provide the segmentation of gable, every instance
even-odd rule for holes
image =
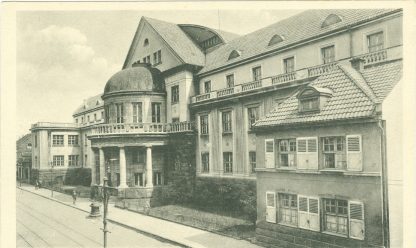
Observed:
[[[153,63],[153,54],[161,49],[161,59],[162,63],[154,67],[162,71],[162,72],[175,67],[182,64],[182,63],[179,57],[173,53],[171,49],[166,43],[147,22],[141,21],[138,28],[135,39],[133,42],[135,46],[131,48],[130,47],[129,56],[126,60],[124,67],[125,68],[131,67],[133,63],[138,61],[143,62],[143,58],[149,56],[152,63]]]

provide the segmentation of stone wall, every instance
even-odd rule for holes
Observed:
[[[31,174],[31,183],[33,183],[37,180],[41,181],[43,185],[50,184],[50,183],[57,184],[81,185],[88,186],[90,185],[91,177],[91,169],[87,168],[72,168],[70,169],[64,169],[44,170],[32,169]]]
[[[354,247],[375,247],[382,248],[380,246],[357,240],[316,232],[270,223],[263,221],[257,222],[256,235],[256,243],[264,247],[277,248],[307,248],[311,247],[316,248],[331,248]]]

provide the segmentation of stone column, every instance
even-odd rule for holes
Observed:
[[[103,186],[104,182],[104,177],[106,177],[105,172],[106,171],[105,168],[105,160],[104,151],[102,147],[100,147],[99,150],[99,156],[100,168],[99,166],[100,170],[100,181],[99,181],[101,186]]]
[[[153,187],[153,179],[152,162],[152,146],[150,145],[148,146],[146,146],[147,153],[146,156],[146,187]]]
[[[96,157],[95,155],[96,151],[92,150],[93,152],[91,153],[95,156],[90,156],[91,172],[91,185],[95,185],[96,183],[96,163],[95,159]]]
[[[119,169],[120,175],[120,183],[119,188],[126,188],[128,187],[126,183],[126,162],[125,151],[125,147],[119,147],[120,154],[119,155],[119,161],[120,171]]]

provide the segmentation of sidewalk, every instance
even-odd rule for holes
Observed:
[[[202,247],[213,248],[221,247],[246,248],[256,248],[260,247],[244,240],[239,240],[191,227],[167,221],[141,214],[117,208],[111,202],[108,207],[108,220],[111,222],[125,227],[130,228],[142,233],[158,237],[187,247],[204,248]],[[55,201],[88,213],[90,212],[90,200],[85,198],[78,198],[75,206],[72,203],[72,197],[55,191],[53,193],[53,198],[51,198],[51,191],[47,189],[40,189],[36,190],[34,186],[30,185],[21,185],[20,189],[24,190]]]

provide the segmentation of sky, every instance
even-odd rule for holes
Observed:
[[[222,9],[216,10],[122,11],[21,11],[17,13],[17,25],[16,29],[17,45],[17,138],[29,132],[31,124],[42,121],[51,122],[73,122],[72,115],[76,108],[82,104],[83,100],[102,93],[107,80],[122,67],[125,58],[141,17],[145,16],[179,24],[186,23],[192,23],[243,35],[301,12],[300,10],[229,10]]]

